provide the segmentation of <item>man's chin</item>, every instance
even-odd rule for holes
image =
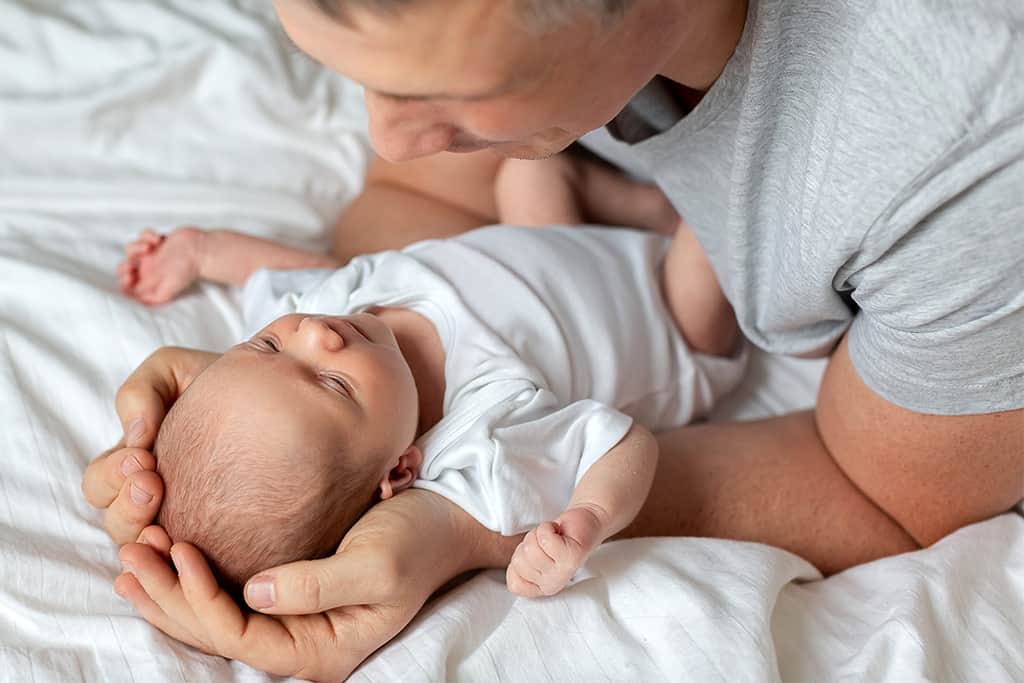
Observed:
[[[535,146],[518,143],[501,143],[493,145],[490,149],[501,156],[507,158],[512,158],[526,160],[541,160],[549,158],[565,150],[568,146],[572,144],[573,140],[567,142],[559,145],[549,145]]]

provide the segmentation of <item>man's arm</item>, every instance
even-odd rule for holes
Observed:
[[[360,254],[400,248],[421,240],[447,237],[498,221],[494,196],[494,180],[502,158],[486,152],[467,155],[441,154],[395,165],[376,157],[371,161],[363,191],[344,212],[336,224],[332,253],[343,263]]]
[[[821,386],[817,409],[817,423],[823,442],[842,471],[867,497],[888,514],[919,544],[926,547],[961,527],[1006,512],[1024,497],[1024,409],[985,414],[948,416],[915,413],[884,400],[864,384],[852,366],[845,338],[829,364]]]
[[[695,425],[659,435],[661,455],[654,485],[643,510],[621,536],[692,535],[756,541],[791,550],[828,574],[868,561],[927,545],[960,527],[1007,510],[1024,495],[1024,411],[988,415],[945,417],[915,414],[884,401],[867,388],[852,369],[844,339],[832,357],[822,384],[816,410],[750,422]]]

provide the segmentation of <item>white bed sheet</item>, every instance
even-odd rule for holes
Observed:
[[[147,224],[163,230],[184,223],[230,226],[311,245],[324,243],[324,226],[359,189],[367,152],[358,89],[291,54],[275,40],[275,25],[263,0],[94,0],[82,2],[0,0],[0,681],[261,681],[269,678],[243,665],[202,655],[157,633],[111,592],[118,557],[78,487],[85,464],[120,435],[111,400],[119,383],[154,347],[171,343],[223,350],[242,333],[235,293],[207,284],[160,310],[143,308],[120,297],[112,274],[123,245]],[[528,602],[505,591],[500,572],[485,572],[429,605],[403,634],[368,661],[353,677],[360,681],[827,680],[1024,681],[1024,518],[1014,513],[960,531],[931,549],[866,565],[821,582],[812,567],[789,553],[755,544],[693,539],[644,539],[606,545],[588,565],[589,578],[554,598]],[[742,390],[720,410],[720,416],[764,416],[811,403],[822,364],[758,357]]]

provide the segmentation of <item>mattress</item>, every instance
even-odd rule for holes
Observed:
[[[368,154],[359,88],[284,48],[268,5],[264,0],[101,0],[61,2],[0,1],[0,681],[262,681],[271,678],[242,664],[201,654],[162,635],[113,594],[111,584],[119,569],[117,551],[79,491],[85,465],[120,436],[112,398],[121,381],[151,350],[169,343],[222,351],[242,334],[237,291],[204,283],[163,308],[146,308],[119,295],[114,270],[124,245],[146,226],[165,231],[182,224],[228,227],[323,249],[331,221],[360,188]],[[800,557],[764,545],[695,538],[639,539],[606,544],[588,562],[585,578],[554,598],[520,599],[506,591],[501,571],[483,572],[428,604],[410,626],[354,673],[356,681],[593,681],[597,680],[792,681],[1024,680],[1024,518],[1013,512],[959,531],[931,548],[861,566],[824,580]],[[812,405],[822,364],[756,355],[745,383],[716,413],[716,419],[758,417]]]

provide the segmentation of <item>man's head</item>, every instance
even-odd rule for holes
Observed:
[[[364,85],[372,143],[380,156],[396,162],[445,151],[473,151],[488,147],[507,157],[542,158],[559,152],[582,135],[609,122],[679,48],[675,13],[665,11],[666,0],[291,0],[273,0],[285,32],[297,46],[324,65]]]
[[[279,318],[248,342],[232,348],[193,381],[168,414],[160,430],[155,448],[158,468],[167,488],[158,520],[174,541],[189,541],[206,553],[224,586],[235,591],[256,572],[287,562],[326,556],[335,550],[343,534],[378,497],[385,498],[413,483],[421,458],[413,443],[417,422],[416,386],[391,331],[373,315],[336,318],[296,315]]]

